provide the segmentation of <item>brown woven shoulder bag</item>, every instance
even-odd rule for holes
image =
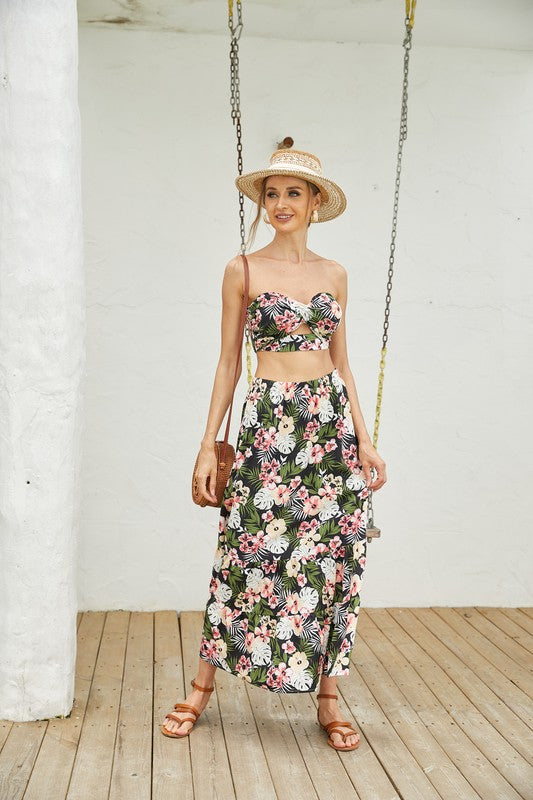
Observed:
[[[198,453],[193,469],[192,486],[192,498],[195,503],[201,506],[208,506],[221,507],[223,494],[235,459],[235,449],[228,441],[229,430],[235,389],[238,380],[237,373],[239,362],[241,356],[249,289],[249,269],[246,255],[242,254],[244,266],[244,290],[239,330],[237,352],[233,384],[233,390],[227,420],[224,439],[215,441],[215,454],[217,462],[216,472],[215,489],[216,500],[208,500],[202,492],[198,482],[196,474],[200,453]],[[210,490],[209,476],[207,482],[207,490]]]

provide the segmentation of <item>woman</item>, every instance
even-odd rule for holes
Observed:
[[[308,152],[280,149],[271,156],[269,167],[236,178],[236,186],[258,205],[250,233],[253,238],[261,213],[276,232],[270,244],[249,256],[250,278],[246,326],[259,362],[243,405],[235,458],[220,509],[218,540],[200,644],[198,672],[187,699],[164,718],[163,734],[178,737],[187,736],[208,701],[218,666],[264,689],[279,692],[313,691],[319,687],[318,722],[328,733],[328,744],[339,750],[353,750],[359,745],[359,735],[340,715],[335,689],[337,677],[349,675],[349,662],[359,610],[359,591],[366,556],[366,497],[386,482],[385,463],[372,445],[365,426],[347,356],[345,330],[348,273],[339,263],[323,258],[306,248],[309,223],[329,220],[343,212],[347,202],[340,186],[323,176],[319,159]],[[238,255],[226,265],[222,287],[223,308],[221,352],[196,473],[206,499],[213,499],[208,486],[214,486],[216,466],[214,443],[231,398],[244,284],[243,259]]]

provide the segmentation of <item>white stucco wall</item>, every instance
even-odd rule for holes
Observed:
[[[88,334],[81,530],[78,568],[80,609],[193,609],[205,606],[217,531],[217,510],[196,508],[190,498],[190,475],[204,427],[219,349],[221,276],[227,260],[239,250],[234,131],[229,119],[228,37],[81,27],[80,32],[80,102],[82,118],[84,231],[88,292]],[[363,605],[530,605],[530,475],[532,383],[528,363],[531,328],[532,209],[533,61],[532,52],[417,46],[416,34],[411,66],[409,134],[405,147],[389,346],[378,449],[388,464],[388,484],[373,497],[381,538],[370,545],[362,599]],[[242,37],[240,46],[245,170],[264,164],[284,135],[322,158],[325,173],[342,183],[348,197],[348,211],[336,221],[310,228],[309,248],[344,263],[350,274],[347,330],[350,359],[368,429],[372,433],[390,235],[403,57],[399,34],[398,45],[282,41]],[[232,425],[234,440],[246,384],[244,375],[236,392]],[[254,247],[267,242],[267,226]]]
[[[80,436],[82,427],[81,380],[85,362],[85,309],[81,193],[80,121],[77,100],[77,18],[74,0],[37,0],[29,4],[8,0],[0,4],[0,198],[0,718],[23,721],[69,714],[73,703],[76,636],[76,542],[79,513]]]

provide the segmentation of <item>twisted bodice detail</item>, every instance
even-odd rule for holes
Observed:
[[[260,294],[248,305],[246,315],[246,326],[255,351],[272,351],[287,352],[303,350],[317,350],[328,349],[331,337],[341,322],[342,310],[336,298],[328,291],[317,292],[307,304],[276,291],[265,291]],[[310,331],[302,332],[294,332],[304,322]]]

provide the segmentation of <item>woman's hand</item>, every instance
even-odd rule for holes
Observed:
[[[214,444],[202,443],[198,457],[198,462],[196,470],[198,485],[203,496],[209,501],[216,501],[216,496],[214,491],[209,491],[208,486],[209,481],[209,487],[214,487],[216,483],[217,460],[215,453],[215,448]]]
[[[358,456],[362,466],[368,489],[375,491],[382,487],[387,480],[386,473],[386,464],[372,445],[370,441],[366,442],[360,442],[358,446]],[[377,472],[377,478],[373,480],[371,469],[373,466]]]

